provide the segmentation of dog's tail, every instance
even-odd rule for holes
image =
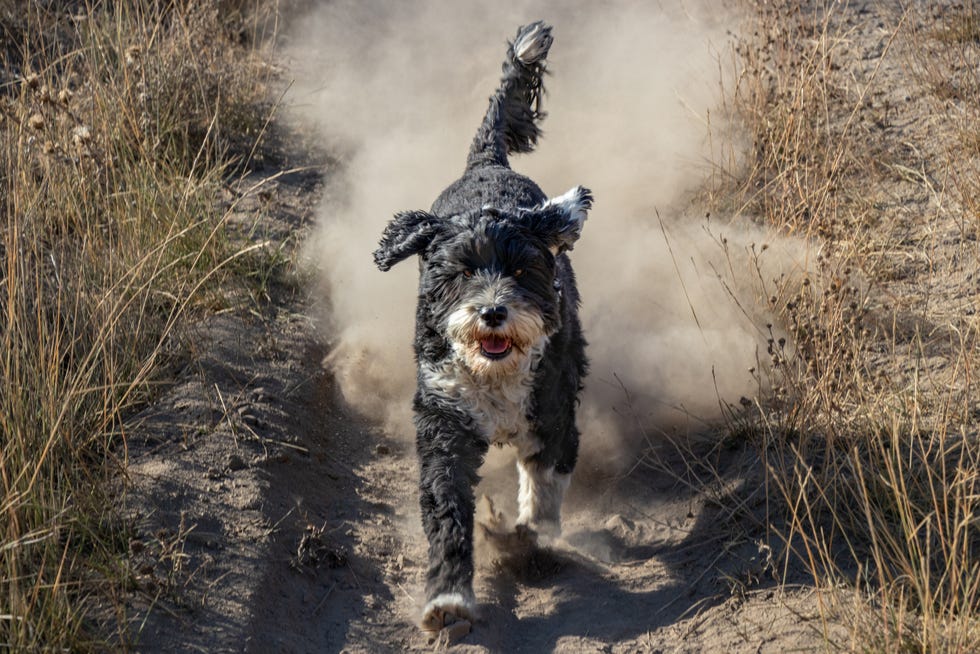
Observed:
[[[507,57],[503,64],[503,74],[500,85],[490,100],[489,109],[473,141],[467,163],[467,169],[485,165],[508,165],[507,154],[517,152],[530,152],[536,144],[541,131],[536,123],[546,115],[541,109],[541,97],[544,93],[543,78],[545,71],[545,60],[552,42],[551,27],[541,20],[519,28],[514,42],[508,44]]]

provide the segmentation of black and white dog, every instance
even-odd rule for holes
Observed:
[[[415,344],[419,381],[414,402],[423,526],[430,544],[423,629],[437,630],[457,619],[472,619],[474,611],[473,565],[474,490],[479,469],[490,444],[511,444],[517,448],[519,477],[519,529],[555,536],[560,532],[560,506],[578,455],[579,434],[575,422],[575,411],[587,366],[578,312],[579,296],[567,254],[579,237],[593,197],[581,186],[550,200],[533,181],[509,169],[508,154],[531,151],[538,140],[544,61],[552,42],[551,27],[539,21],[520,28],[503,64],[503,77],[471,146],[464,175],[440,194],[430,211],[399,212],[386,228],[373,259],[382,271],[414,254],[421,258]]]

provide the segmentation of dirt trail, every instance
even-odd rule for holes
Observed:
[[[321,362],[325,349],[310,319],[307,298],[280,287],[260,314],[217,315],[194,328],[194,348],[175,385],[157,402],[133,420],[129,430],[129,489],[123,502],[134,523],[130,547],[137,575],[128,628],[138,651],[377,652],[432,649],[414,625],[420,608],[425,548],[415,504],[415,455],[404,443],[392,441],[346,410]],[[482,550],[477,589],[482,617],[457,650],[498,652],[529,651],[784,651],[785,642],[816,646],[819,637],[809,591],[781,591],[772,586],[770,562],[757,543],[764,495],[756,494],[752,513],[735,519],[719,500],[729,484],[758,483],[755,462],[746,450],[733,449],[717,452],[717,501],[691,492],[673,475],[642,466],[620,479],[604,479],[583,464],[569,495],[565,539],[552,550],[538,552],[522,566],[501,566]],[[280,238],[302,226],[317,198],[317,176],[296,173],[275,179],[272,203],[243,203],[242,220],[289,216],[281,234],[270,226],[265,235]],[[493,454],[488,466],[489,491],[500,509],[509,510],[516,488],[509,451]],[[680,457],[664,456],[665,469],[683,470]]]
[[[416,462],[409,444],[391,440],[345,407],[333,380],[321,364],[326,348],[310,316],[310,299],[302,289],[274,282],[262,310],[218,314],[193,327],[188,339],[193,345],[173,387],[128,425],[129,486],[121,501],[132,522],[129,550],[136,575],[126,624],[137,651],[277,652],[430,650],[432,646],[415,626],[422,601],[425,547],[416,506]],[[810,590],[779,590],[773,585],[771,561],[759,543],[765,508],[761,489],[739,517],[726,508],[723,497],[741,484],[759,484],[758,466],[747,449],[731,448],[714,452],[715,495],[695,494],[671,472],[685,470],[681,456],[664,453],[659,468],[640,466],[620,479],[605,478],[583,461],[569,495],[564,539],[552,549],[539,551],[520,565],[502,564],[482,545],[476,588],[482,614],[472,633],[454,647],[460,651],[497,652],[528,651],[784,651],[785,642],[816,647],[820,634]],[[249,178],[243,188],[267,178],[263,193],[240,201],[235,219],[263,237],[280,243],[306,228],[319,195],[321,170],[281,174],[293,164],[284,160]],[[484,488],[500,509],[514,515],[516,484],[511,451],[491,452]]]
[[[128,425],[129,489],[121,501],[131,521],[130,554],[136,574],[126,624],[138,651],[275,652],[395,652],[433,648],[415,626],[422,603],[425,546],[416,505],[416,461],[408,438],[393,440],[345,406],[336,384],[322,364],[329,340],[309,317],[315,313],[309,290],[273,279],[262,307],[221,313],[193,327],[187,341],[193,345],[173,387]],[[472,632],[452,648],[462,652],[774,652],[818,650],[829,635],[835,648],[848,646],[846,629],[826,625],[817,592],[765,547],[767,509],[760,464],[747,446],[731,441],[686,457],[667,448],[621,477],[609,478],[584,459],[576,473],[567,503],[564,538],[551,549],[537,552],[519,565],[502,563],[481,546],[476,586],[481,615]],[[295,144],[269,156],[266,167],[240,185],[245,189],[264,179],[261,190],[237,203],[235,222],[274,245],[303,240],[321,198],[323,179],[337,170],[302,154],[304,146]],[[516,490],[511,451],[492,452],[483,489],[499,507],[513,516]],[[852,38],[883,39],[875,18],[862,14]],[[695,458],[708,462],[703,469],[688,469]],[[312,165],[315,169],[283,174],[294,167]]]

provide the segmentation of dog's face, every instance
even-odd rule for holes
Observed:
[[[420,295],[426,319],[451,346],[454,353],[475,376],[502,377],[523,368],[534,351],[541,351],[548,338],[560,328],[560,289],[556,279],[556,255],[572,247],[579,235],[592,199],[588,190],[579,187],[538,207],[510,213],[488,207],[452,217],[439,217],[423,212],[399,213],[386,229],[374,259],[382,271],[413,254],[421,255]]]
[[[435,323],[448,338],[456,354],[474,374],[496,376],[517,370],[528,355],[559,327],[558,294],[555,285],[555,257],[540,239],[532,237],[512,221],[497,215],[485,214],[455,219],[457,232],[425,257],[421,273],[421,288]]]

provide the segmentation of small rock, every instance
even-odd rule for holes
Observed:
[[[185,538],[187,543],[202,546],[213,549],[217,549],[221,547],[222,541],[221,535],[215,532],[201,531],[194,530],[188,533]]]
[[[268,423],[263,419],[257,415],[250,413],[248,413],[243,416],[243,420],[249,425],[255,429],[264,430],[268,428]]]
[[[238,471],[246,468],[247,464],[241,456],[237,454],[231,454],[228,458],[226,468],[231,471]]]

